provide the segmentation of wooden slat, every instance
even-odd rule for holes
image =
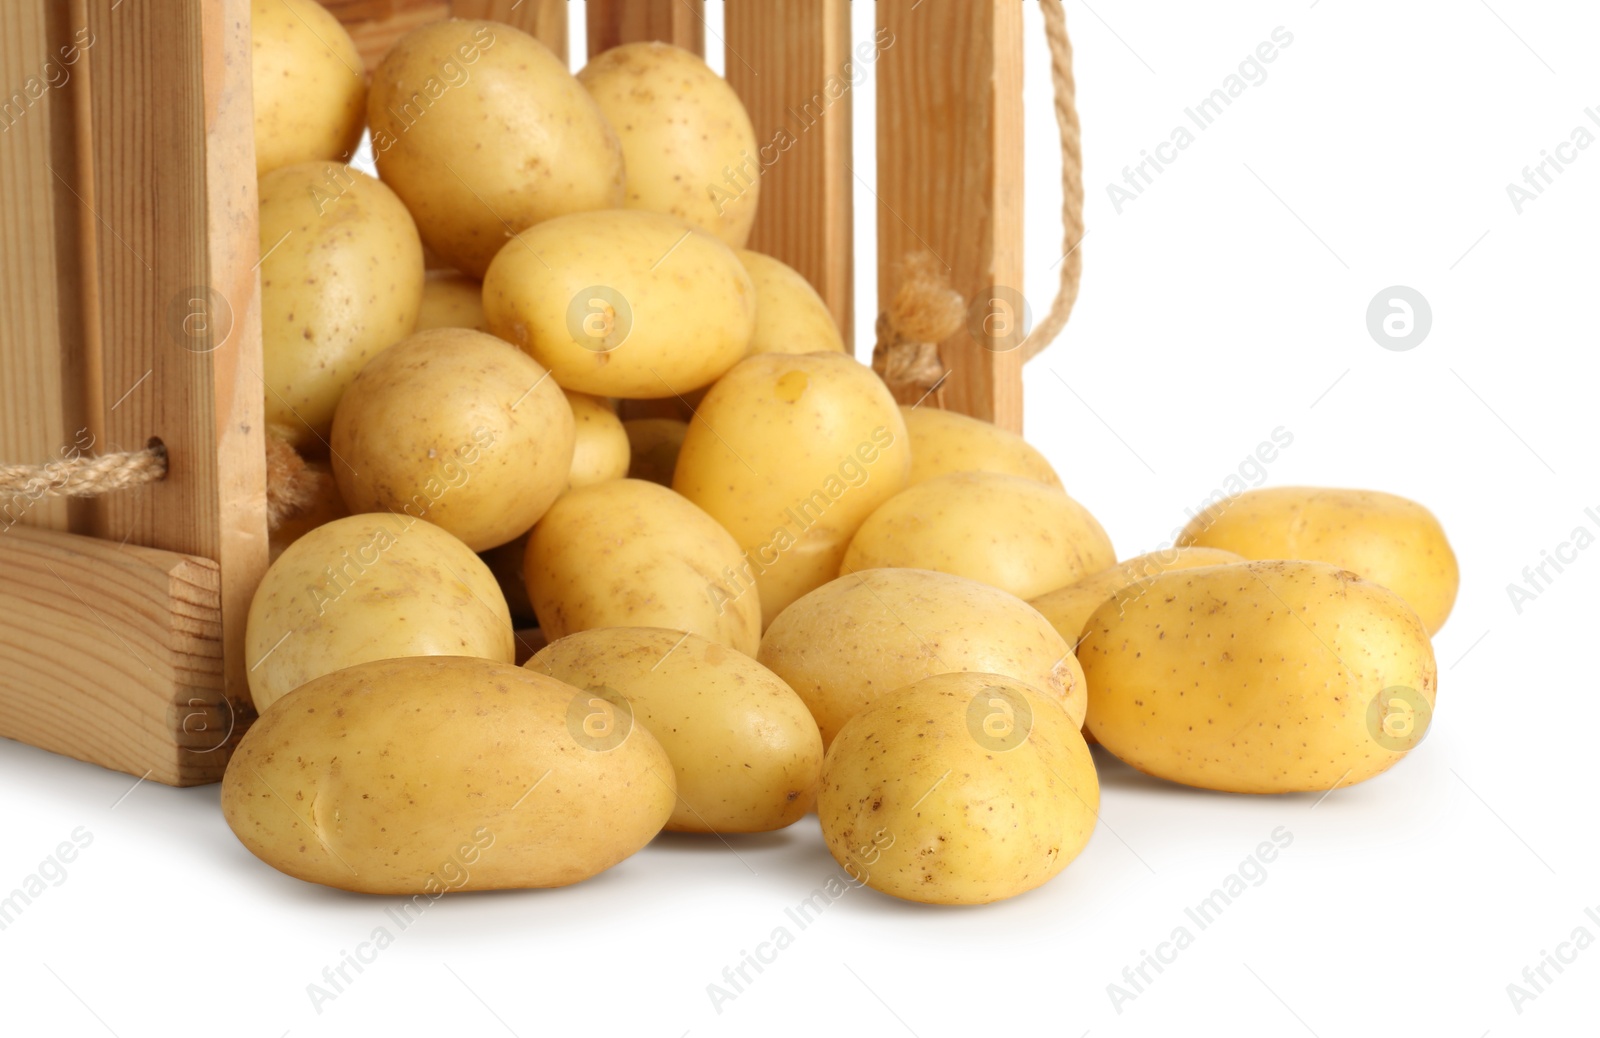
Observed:
[[[981,304],[1022,290],[1022,10],[1016,0],[972,0],[952,4],[913,0],[877,0],[877,23],[894,37],[878,62],[878,225],[880,299],[889,299],[897,287],[895,265],[908,252],[929,249],[949,271],[956,289]],[[942,406],[988,420],[1017,432],[1022,426],[1021,350],[994,352],[964,329],[941,346],[941,354],[951,373],[939,395]]]
[[[78,223],[92,218],[72,194],[76,173],[73,80],[83,67],[83,51],[74,45],[69,5],[58,0],[8,0],[0,5],[0,88],[10,92],[0,96],[0,273],[0,449],[0,462],[47,463],[88,444],[83,405],[81,295],[78,271]],[[83,528],[88,510],[62,499],[0,499],[0,532],[17,524],[53,529]]]
[[[850,55],[850,0],[726,0],[726,75],[750,113],[762,154],[761,202],[748,247],[780,259],[803,274],[824,298],[849,346],[853,338],[853,178],[851,172],[852,80],[871,74],[871,65]]]
[[[345,25],[368,71],[373,69],[397,40],[415,28],[451,16],[449,0],[320,0]]]
[[[223,657],[219,570],[210,560],[63,533],[18,527],[0,538],[0,685],[0,735],[173,786],[217,781],[246,723],[222,692]]]
[[[704,0],[589,0],[587,7],[587,46],[590,59],[603,51],[625,43],[656,40],[668,42],[703,56],[705,52]]]
[[[568,33],[568,0],[455,0],[453,13],[456,17],[493,20],[506,23],[533,35],[546,45],[564,62],[569,61]]]
[[[89,0],[89,18],[96,42],[89,56],[93,116],[89,134],[96,208],[104,361],[106,449],[137,448],[158,437],[169,451],[169,474],[163,482],[97,499],[97,535],[113,542],[161,549],[213,561],[221,567],[220,601],[226,664],[224,689],[240,712],[248,710],[243,643],[244,618],[267,558],[257,223],[250,79],[249,0]]]

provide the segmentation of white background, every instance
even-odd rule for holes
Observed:
[[[1029,434],[1112,533],[1123,556],[1154,548],[1279,425],[1294,434],[1267,481],[1371,487],[1416,497],[1442,517],[1462,562],[1462,596],[1436,644],[1441,677],[1435,726],[1421,748],[1386,776],[1327,796],[1244,797],[1189,790],[1142,777],[1101,754],[1102,824],[1083,856],[1044,889],[990,908],[937,910],[854,889],[801,932],[783,914],[838,871],[810,818],[779,834],[718,840],[668,836],[600,878],[565,890],[451,896],[436,904],[318,1013],[306,988],[383,925],[390,901],[326,891],[282,876],[250,857],[223,825],[216,786],[175,791],[0,741],[0,893],[23,881],[79,825],[94,841],[0,937],[4,1034],[281,1034],[968,1035],[1016,1030],[1053,1035],[1571,1035],[1597,1032],[1600,945],[1586,949],[1518,1013],[1506,988],[1580,926],[1600,940],[1600,862],[1591,761],[1600,718],[1592,667],[1600,550],[1585,551],[1518,613],[1506,588],[1581,526],[1600,534],[1593,426],[1598,146],[1586,151],[1519,215],[1505,193],[1512,181],[1600,108],[1600,12],[1581,2],[1361,2],[1188,4],[1169,0],[1070,0],[1089,189],[1083,296],[1066,335],[1028,370]],[[1055,284],[1058,169],[1041,23],[1028,11],[1028,297],[1042,314]],[[1267,73],[1120,215],[1105,190],[1281,24],[1295,37]],[[1114,1008],[1106,987],[1152,950],[1278,826],[1294,837],[1267,872],[1133,1001]],[[1415,350],[1386,351],[1366,331],[1368,302],[1390,285],[1414,286],[1432,304],[1432,332]],[[796,940],[719,1014],[706,988],[783,924]],[[861,343],[870,343],[872,198],[861,195]],[[858,169],[871,182],[871,84],[857,91]],[[870,4],[860,3],[856,35],[869,37]]]

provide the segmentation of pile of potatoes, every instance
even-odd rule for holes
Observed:
[[[601,54],[576,76],[537,41],[503,24],[453,20],[423,26],[397,42],[367,83],[347,34],[314,0],[257,0],[254,25],[267,408],[275,430],[324,474],[322,497],[273,533],[273,562],[252,601],[246,634],[250,690],[260,714],[231,759],[221,797],[228,824],[252,853],[290,876],[359,892],[408,894],[576,883],[622,861],[663,831],[721,834],[775,831],[816,812],[827,847],[854,880],[908,901],[991,903],[1042,885],[1080,854],[1097,824],[1100,796],[1089,739],[1137,769],[1192,787],[1250,793],[1322,791],[1364,780],[1396,764],[1425,734],[1438,680],[1430,640],[1451,610],[1459,576],[1441,526],[1422,506],[1384,493],[1304,488],[1262,489],[1213,503],[1163,550],[1120,561],[1105,530],[1033,446],[980,420],[896,403],[875,374],[847,353],[829,310],[796,271],[745,248],[759,200],[759,179],[733,193],[724,175],[757,145],[734,92],[697,57],[664,44],[627,45]],[[367,127],[381,180],[341,164]]]

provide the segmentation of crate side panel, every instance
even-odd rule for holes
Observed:
[[[626,43],[657,40],[667,42],[704,56],[705,52],[704,0],[588,0],[586,29],[588,54],[591,58],[605,50]]]

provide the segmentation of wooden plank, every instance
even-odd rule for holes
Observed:
[[[449,17],[452,11],[448,0],[321,0],[322,4],[346,26],[367,70],[373,69],[398,39],[417,27]]]
[[[68,534],[17,527],[0,540],[0,660],[0,736],[175,786],[217,781],[247,721],[223,693],[221,581],[217,565],[210,560]]]
[[[849,348],[853,339],[853,178],[851,173],[852,93],[854,85],[870,74],[876,51],[867,60],[850,54],[850,0],[726,0],[726,75],[750,113],[760,150],[762,197],[748,247],[780,259],[805,276],[827,302]]]
[[[82,352],[83,336],[78,247],[78,220],[91,218],[72,194],[76,173],[73,82],[84,66],[84,49],[75,39],[68,5],[54,0],[14,0],[0,5],[0,89],[7,91],[0,99],[0,271],[0,397],[0,461],[43,464],[89,448],[83,403]],[[0,499],[0,533],[17,524],[52,529],[85,528],[89,511],[81,504],[60,499]]]
[[[568,31],[568,0],[455,0],[453,13],[456,17],[493,20],[511,25],[536,37],[548,47],[564,62],[569,62]]]
[[[245,614],[267,559],[257,224],[250,76],[249,0],[145,0],[137,4],[90,0],[92,121],[89,131],[99,244],[97,269],[102,305],[100,333],[104,342],[105,449],[141,448],[157,437],[169,451],[169,474],[163,482],[97,499],[96,535],[116,543],[150,547],[213,561],[220,566],[221,633],[226,659],[223,688],[241,714],[249,708],[242,643]]]
[[[877,0],[877,24],[892,38],[878,62],[877,100],[879,299],[890,299],[897,288],[895,266],[909,251],[931,250],[949,272],[955,288],[979,306],[979,327],[986,311],[999,311],[988,327],[1003,329],[1022,288],[1022,10],[1014,0],[971,0],[965,3],[934,3],[916,0]],[[941,392],[941,405],[1020,432],[1023,421],[1020,335],[981,341],[965,329],[941,345],[941,356],[951,372]],[[989,342],[1012,347],[1001,351],[989,348]]]
[[[703,56],[705,52],[704,0],[589,0],[587,7],[587,48],[590,59],[603,51],[625,43],[656,40],[668,42]]]

